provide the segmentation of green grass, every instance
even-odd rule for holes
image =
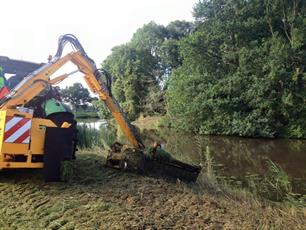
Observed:
[[[101,125],[100,129],[96,129],[91,127],[89,127],[85,124],[81,124],[83,125],[78,125],[78,147],[82,149],[88,149],[97,148],[109,149],[111,144],[115,142],[116,138],[116,132],[110,127],[105,125]]]
[[[71,182],[72,179],[75,171],[74,163],[73,159],[72,161],[63,161],[61,164],[61,180],[65,182]]]
[[[219,176],[218,178],[221,184],[225,185],[229,188],[232,188],[236,190],[245,190],[250,192],[257,197],[261,199],[267,199],[271,201],[277,202],[290,203],[287,201],[294,201],[295,199],[292,192],[291,180],[286,173],[281,167],[270,160],[267,160],[268,169],[265,175],[248,175],[240,178]],[[294,206],[294,202],[290,202],[293,204]]]
[[[80,149],[87,148],[92,148],[95,146],[97,146],[102,147],[102,143],[101,138],[100,131],[91,127],[88,127],[86,124],[82,124],[77,126],[78,132],[78,147],[82,148]]]
[[[261,183],[260,184],[260,188],[259,193],[261,193],[265,196],[273,200],[273,199],[277,201],[282,201],[286,199],[292,192],[291,180],[284,170],[281,167],[270,160],[268,162],[268,168],[269,166],[268,172],[264,177]]]
[[[186,185],[180,182],[171,183],[161,179],[156,179],[104,167],[105,159],[105,151],[96,149],[78,152],[76,159],[69,165],[72,169],[68,182],[48,183],[43,182],[42,170],[18,170],[0,171],[0,229],[133,229],[181,229],[185,228],[196,229],[203,229],[207,228],[214,229],[226,228],[235,229],[288,229],[288,225],[300,230],[306,225],[305,208],[291,208],[276,206],[272,204],[247,197],[235,196],[223,191],[219,192],[204,187],[199,190],[197,184]]]

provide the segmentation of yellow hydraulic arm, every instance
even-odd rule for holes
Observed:
[[[74,73],[79,71],[84,74],[84,78],[89,88],[93,93],[98,95],[100,99],[104,101],[105,104],[110,111],[130,143],[137,149],[143,149],[144,145],[135,129],[130,123],[115,98],[111,95],[110,91],[104,83],[103,84],[102,77],[103,77],[92,60],[88,57],[83,48],[74,36],[69,34],[62,36],[59,40],[59,48],[54,58],[49,62],[26,77],[5,97],[0,101],[0,110],[12,109],[24,105],[30,101],[36,96],[40,94],[46,87],[56,84],[65,79]],[[52,77],[54,73],[68,62],[73,62],[78,68],[78,70],[70,73],[55,77]],[[69,41],[77,50],[62,57],[61,58],[63,47]]]

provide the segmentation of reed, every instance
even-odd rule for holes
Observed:
[[[112,143],[116,142],[116,131],[110,126],[104,124],[99,127],[99,129],[94,128],[90,127],[85,124],[81,124],[83,125],[78,125],[78,147],[81,149],[91,149],[99,147],[97,148],[109,149]]]
[[[101,135],[100,131],[94,128],[90,127],[85,124],[81,124],[83,125],[78,125],[77,130],[78,128],[78,147],[82,149],[90,149],[96,146],[102,147],[103,145],[101,139]]]

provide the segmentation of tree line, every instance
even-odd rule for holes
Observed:
[[[301,0],[202,0],[193,6],[194,22],[174,21],[165,26],[150,22],[137,30],[129,42],[113,48],[111,54],[102,62],[102,67],[109,71],[113,76],[113,94],[119,101],[131,119],[136,119],[141,112],[145,115],[166,114],[175,128],[180,130],[202,134],[220,134],[259,137],[283,137],[306,138],[306,108],[305,104],[306,96],[305,84],[306,76],[305,70],[306,52],[306,2]]]
[[[301,0],[205,0],[195,4],[194,12],[196,27],[193,33],[180,41],[180,52],[183,62],[181,66],[174,70],[170,78],[166,95],[168,114],[174,118],[176,126],[184,130],[205,134],[219,134],[264,137],[290,137],[297,138],[306,137],[306,108],[305,103],[306,95],[305,84],[306,76],[305,72],[306,50],[306,2]]]

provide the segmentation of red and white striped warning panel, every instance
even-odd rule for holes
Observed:
[[[13,143],[21,143],[28,144],[30,141],[30,139],[31,119],[27,118],[10,116],[7,116],[6,119],[5,129],[4,136],[4,142]]]

